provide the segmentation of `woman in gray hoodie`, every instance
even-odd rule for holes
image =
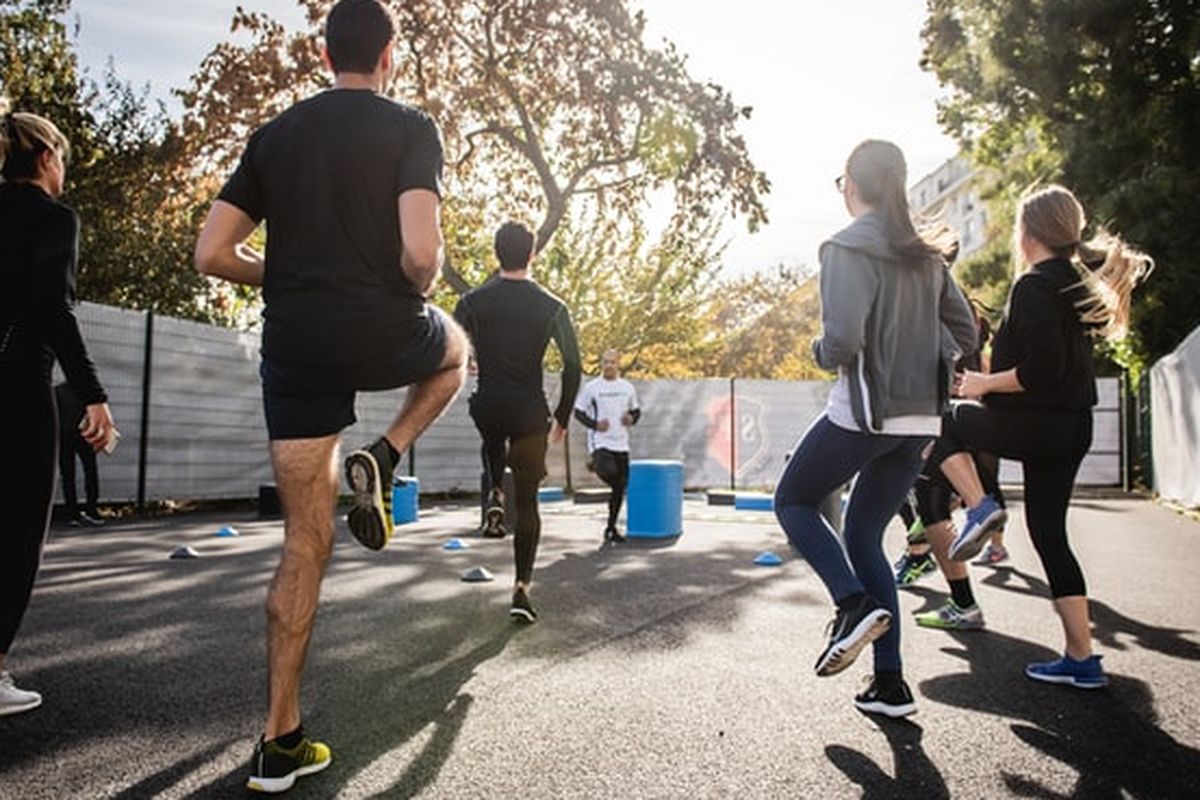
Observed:
[[[953,243],[918,232],[911,219],[906,194],[906,165],[900,149],[889,142],[868,140],[855,147],[837,183],[853,222],[822,245],[820,282],[823,331],[812,347],[819,366],[839,373],[825,412],[803,435],[779,480],[775,497],[776,515],[789,538],[825,583],[837,608],[830,636],[815,666],[818,677],[845,671],[865,646],[874,642],[874,675],[870,687],[854,699],[860,710],[897,717],[915,712],[912,694],[902,678],[898,628],[891,623],[898,610],[893,576],[881,546],[884,529],[920,471],[927,448],[940,432],[940,414],[948,396],[949,362],[975,347],[976,330],[971,308],[949,274],[945,258]],[[818,508],[828,493],[857,475],[843,520],[844,545]]]

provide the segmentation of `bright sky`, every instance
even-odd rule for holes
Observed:
[[[743,128],[752,157],[773,183],[767,200],[771,223],[758,233],[750,236],[742,223],[728,229],[732,239],[725,261],[730,273],[746,273],[782,263],[814,266],[819,243],[848,221],[833,182],[853,145],[867,137],[892,139],[908,157],[910,185],[955,153],[957,147],[937,127],[935,101],[939,94],[935,79],[917,67],[921,52],[919,33],[925,14],[925,0],[739,0],[733,3],[699,3],[694,0],[631,0],[645,9],[652,44],[667,36],[687,55],[693,76],[724,85],[739,104],[753,106],[754,114]],[[79,44],[82,61],[98,75],[110,55],[114,58],[120,75],[139,86],[148,82],[154,95],[165,98],[170,88],[183,85],[212,45],[226,37],[236,0],[74,0],[73,9],[80,21]],[[295,0],[239,0],[248,9],[265,11],[297,27],[302,19]]]

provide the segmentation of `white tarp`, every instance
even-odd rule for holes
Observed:
[[[1200,327],[1171,354],[1159,360],[1150,370],[1151,390],[1151,442],[1154,488],[1162,496],[1190,507],[1200,507]]]

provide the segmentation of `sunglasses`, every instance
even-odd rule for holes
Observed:
[[[846,176],[843,174],[839,174],[834,180],[834,184],[836,188],[839,193],[844,193],[845,189],[845,184]]]

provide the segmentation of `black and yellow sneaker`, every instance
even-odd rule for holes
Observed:
[[[388,443],[382,437],[369,447],[352,452],[345,460],[345,471],[347,482],[355,496],[354,504],[347,514],[347,523],[352,533],[359,542],[369,549],[381,551],[389,542],[394,530],[392,507],[391,481],[395,466],[392,460]]]
[[[261,737],[255,748],[246,785],[251,790],[266,793],[281,793],[291,788],[298,777],[312,774],[324,770],[331,762],[331,752],[329,747],[323,743],[313,741],[300,730],[296,732],[300,735],[299,743],[288,749],[279,744],[279,740],[263,741]]]

